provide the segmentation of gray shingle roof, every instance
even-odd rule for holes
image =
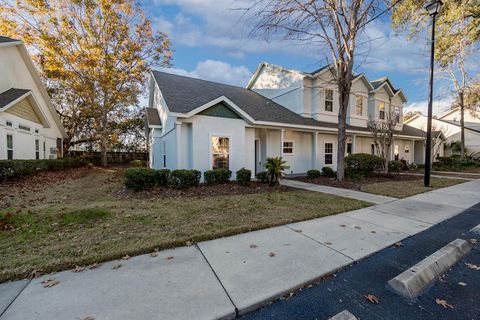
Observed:
[[[1,36],[0,37],[0,43],[16,42],[17,42],[21,40],[17,40],[12,38]]]
[[[154,108],[146,108],[146,114],[147,124],[149,125],[153,125],[157,126],[161,125],[161,121],[158,112],[158,110]]]
[[[256,121],[262,121],[271,122],[288,125],[299,125],[312,126],[322,128],[337,128],[337,124],[328,122],[318,121],[314,119],[303,117],[296,113],[265,97],[249,89],[223,84],[157,71],[151,71],[161,91],[169,110],[176,113],[187,113],[209,102],[222,96],[226,97]],[[423,137],[421,131],[412,127],[404,125],[401,134]],[[347,126],[347,130],[355,130],[365,132],[369,132],[368,128],[361,127]]]
[[[4,108],[6,106],[12,102],[30,91],[31,90],[24,89],[12,88],[2,93],[0,93],[0,109]]]

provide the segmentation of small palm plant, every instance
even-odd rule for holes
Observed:
[[[269,157],[266,159],[266,163],[265,165],[267,172],[268,179],[271,185],[278,185],[283,177],[284,175],[284,171],[290,167],[285,163],[287,162],[282,159],[282,157]]]

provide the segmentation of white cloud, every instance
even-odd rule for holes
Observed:
[[[200,62],[199,62],[194,70],[190,71],[178,68],[165,68],[160,70],[175,74],[223,83],[240,86],[245,86],[253,73],[244,66],[233,66],[226,62],[214,60],[205,60]]]
[[[454,101],[454,97],[444,97],[446,98],[438,99],[434,99],[433,102],[433,107],[432,107],[434,115],[442,113],[450,109]],[[427,115],[428,107],[428,101],[424,100],[426,101],[420,101],[409,103],[405,108],[405,112],[412,111],[419,111],[423,113],[421,114]]]

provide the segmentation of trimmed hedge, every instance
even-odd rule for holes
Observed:
[[[222,184],[226,183],[230,180],[232,173],[231,171],[227,169],[220,168],[218,169],[208,170],[204,172],[204,179],[206,184],[211,185],[218,184]]]
[[[346,172],[349,173],[355,174],[368,175],[378,171],[382,170],[384,163],[383,158],[378,156],[364,153],[353,154],[345,157],[345,162]]]
[[[170,172],[167,185],[169,187],[177,189],[182,189],[199,185],[201,177],[201,172],[197,170],[176,169]]]
[[[20,177],[27,176],[40,171],[59,171],[71,168],[81,167],[87,164],[87,161],[81,158],[60,158],[56,159],[34,160],[0,160],[0,180],[3,180]]]
[[[157,171],[152,169],[146,168],[130,168],[125,170],[124,175],[124,183],[127,188],[132,189],[136,191],[143,190],[147,190],[152,188],[156,185],[157,181],[156,176],[157,178]]]
[[[316,169],[312,169],[307,171],[307,177],[310,179],[315,179],[320,177],[321,176],[321,172],[318,170]]]
[[[399,173],[403,170],[404,166],[404,164],[400,161],[398,160],[388,161],[388,171],[391,173]]]
[[[236,172],[236,180],[240,185],[247,186],[250,184],[251,180],[251,170],[250,170],[243,168]]]
[[[159,169],[161,170],[156,170],[156,176],[155,174],[156,182],[159,186],[167,187],[166,186],[168,185],[168,181],[170,174],[171,170],[167,169]]]
[[[322,170],[322,175],[328,177],[336,177],[336,172],[330,167],[323,167]]]
[[[262,182],[263,183],[268,183],[268,172],[264,171],[263,171],[256,173],[256,179]]]

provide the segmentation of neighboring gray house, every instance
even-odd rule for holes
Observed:
[[[150,166],[154,168],[191,168],[203,171],[215,168],[228,168],[234,172],[243,167],[250,169],[253,173],[264,170],[265,158],[273,156],[283,156],[290,166],[289,173],[303,173],[312,168],[320,169],[326,165],[336,170],[338,98],[336,89],[331,80],[331,68],[325,67],[313,73],[304,73],[264,63],[259,66],[246,88],[233,86],[156,71],[152,72],[150,89],[149,106],[147,110],[147,130],[150,152]],[[371,119],[385,120],[385,114],[391,110],[397,113],[396,140],[391,155],[412,162],[423,162],[423,135],[421,130],[403,124],[401,115],[406,98],[401,90],[395,89],[387,78],[371,82],[363,75],[357,75],[353,83],[347,129],[347,153],[375,153],[372,136],[366,124]]]

